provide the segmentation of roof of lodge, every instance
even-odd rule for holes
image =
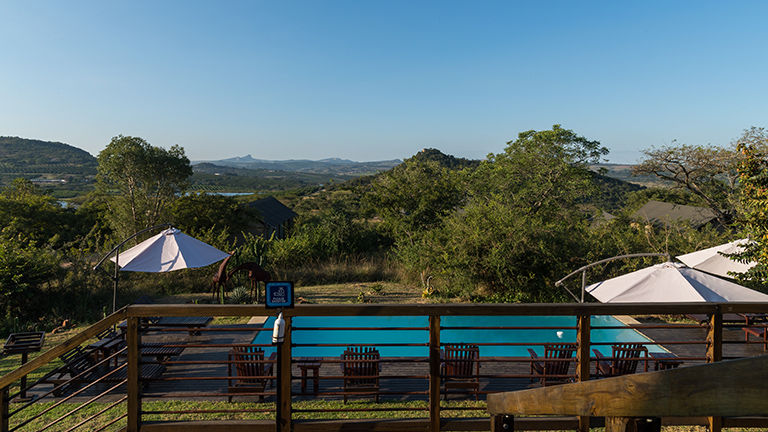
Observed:
[[[274,197],[271,196],[249,203],[248,206],[257,209],[260,214],[262,221],[269,226],[276,227],[280,226],[287,221],[294,218],[298,215]]]
[[[692,226],[697,228],[717,218],[715,214],[710,208],[676,204],[652,200],[649,200],[646,204],[635,212],[631,217],[648,221],[654,224],[663,224],[673,222],[685,221],[690,222]]]

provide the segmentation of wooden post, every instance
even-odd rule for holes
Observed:
[[[9,428],[9,389],[10,388],[6,387],[0,390],[0,432],[8,432]]]
[[[577,382],[588,381],[590,378],[590,347],[591,315],[579,315],[577,319]],[[590,416],[579,416],[578,432],[589,432]]]
[[[440,432],[440,389],[441,385],[440,372],[440,316],[429,316],[429,400],[430,432]]]
[[[140,325],[139,318],[131,316],[127,318],[127,381],[126,385],[127,389],[127,421],[126,432],[139,432],[141,423],[141,411],[140,384],[139,380],[140,376],[140,336],[139,329]]]
[[[280,398],[276,401],[279,405],[280,418],[277,418],[278,430],[284,432],[290,432],[292,428],[292,396],[291,392],[292,374],[292,355],[291,338],[292,318],[289,316],[285,316],[285,335],[284,340],[279,346],[280,352],[280,362],[277,366],[281,370],[280,380],[277,384],[280,388]]]
[[[491,432],[510,432],[514,430],[514,417],[511,415],[495,415],[491,417]]]
[[[707,351],[706,355],[707,363],[717,362],[722,360],[722,336],[723,332],[722,321],[722,314],[719,306],[717,306],[715,311],[709,316],[709,327],[707,337]],[[722,417],[708,417],[708,426],[709,432],[720,432],[722,428]]]

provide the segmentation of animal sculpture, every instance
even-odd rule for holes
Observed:
[[[242,271],[248,271],[248,278],[250,282],[251,290],[251,296],[255,301],[256,303],[260,303],[258,283],[270,281],[271,277],[270,273],[266,271],[255,262],[246,262],[236,266],[226,277],[231,278],[234,273]]]
[[[226,271],[227,266],[230,260],[234,255],[235,251],[232,251],[221,263],[216,274],[213,277],[211,287],[212,294],[212,298],[214,302],[219,300],[220,295],[223,297],[225,291],[227,280],[228,282],[229,277]]]

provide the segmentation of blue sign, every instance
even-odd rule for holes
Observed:
[[[265,286],[265,306],[268,308],[292,308],[294,305],[294,297],[293,282],[289,281],[268,281]]]

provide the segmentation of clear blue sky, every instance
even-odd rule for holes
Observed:
[[[362,160],[405,158],[428,146],[454,155],[475,158],[498,152],[522,130],[547,128],[556,122],[610,148],[610,162],[636,162],[642,149],[678,141],[693,144],[727,144],[750,126],[768,126],[768,109],[768,2],[652,1],[433,1],[172,1],[0,1],[0,134],[66,142],[96,154],[117,134],[140,136],[157,146],[182,145],[191,159],[215,159],[249,154],[264,159],[315,159],[334,157]]]

